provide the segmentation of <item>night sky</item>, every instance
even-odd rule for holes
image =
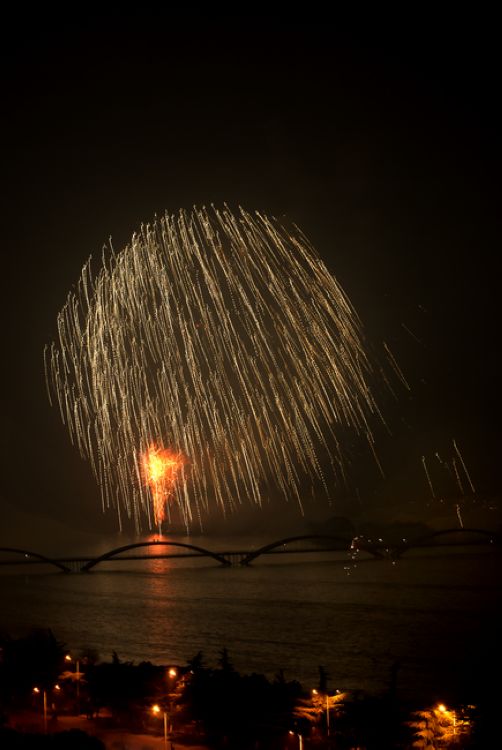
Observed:
[[[350,22],[297,19],[209,18],[165,13],[161,16],[10,19],[3,28],[2,71],[4,225],[2,235],[3,403],[0,521],[4,526],[14,511],[98,529],[115,528],[115,516],[101,517],[99,494],[89,468],[71,446],[57,411],[47,404],[42,350],[56,335],[56,317],[89,254],[97,257],[110,236],[119,251],[139,226],[165,211],[222,202],[287,218],[301,226],[349,296],[363,320],[369,345],[378,351],[386,340],[410,383],[411,392],[395,384],[398,402],[382,390],[381,403],[391,434],[376,424],[375,431],[387,479],[383,481],[363,448],[354,451],[361,502],[367,507],[401,506],[413,499],[421,509],[430,500],[420,456],[451,455],[451,439],[456,438],[480,496],[500,495],[499,363],[500,143],[500,51],[494,21],[488,17],[379,17]],[[351,512],[346,497],[340,509]]]

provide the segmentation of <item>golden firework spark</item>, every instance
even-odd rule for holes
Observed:
[[[57,403],[71,439],[90,462],[101,489],[103,508],[114,507],[134,520],[137,529],[158,522],[163,513],[155,501],[152,515],[152,485],[144,482],[144,458],[150,446],[173,446],[173,455],[188,457],[190,472],[182,461],[160,494],[169,494],[169,508],[177,509],[187,527],[215,506],[225,511],[246,502],[261,504],[273,488],[300,504],[305,480],[327,484],[323,466],[331,466],[329,481],[343,478],[344,452],[340,435],[347,428],[371,438],[368,418],[377,410],[369,385],[372,370],[365,349],[359,319],[344,293],[301,231],[261,214],[212,209],[168,215],[141,229],[122,252],[104,255],[98,274],[93,278],[90,259],[84,266],[76,290],[71,292],[58,317],[58,340],[45,350],[49,394]]]

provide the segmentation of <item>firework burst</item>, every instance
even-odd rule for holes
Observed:
[[[167,503],[173,492],[178,474],[185,461],[182,454],[175,454],[171,451],[152,445],[141,457],[141,462],[145,483],[151,490],[154,520],[157,525],[161,525],[166,518]]]
[[[70,293],[58,317],[58,339],[46,348],[46,371],[50,399],[57,404],[72,441],[90,462],[101,489],[103,509],[113,507],[133,519],[137,529],[158,523],[175,511],[189,528],[215,506],[225,512],[242,503],[260,504],[275,491],[301,504],[305,482],[320,482],[328,492],[326,466],[330,471],[329,482],[343,479],[344,457],[339,434],[347,428],[372,439],[368,419],[377,409],[369,387],[371,368],[365,349],[359,320],[349,301],[301,231],[258,213],[214,209],[170,214],[143,228],[123,251],[104,253],[99,271],[93,276],[90,259],[84,266],[76,290]]]

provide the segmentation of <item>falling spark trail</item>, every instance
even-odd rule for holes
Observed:
[[[384,348],[387,353],[388,357],[392,367],[400,380],[409,392],[411,390],[410,386],[400,368],[394,356],[386,342],[383,343]]]
[[[424,470],[426,475],[427,481],[431,491],[432,498],[436,500],[436,496],[434,490],[429,473],[427,468],[425,456],[422,456],[422,462]]]
[[[455,439],[453,439],[453,445],[456,452],[459,458],[470,486],[473,493],[477,492],[476,491],[464,461],[459,449],[456,443]]]
[[[277,492],[301,505],[305,482],[321,484],[328,493],[325,466],[334,467],[330,481],[343,481],[345,457],[342,435],[348,429],[366,438],[374,451],[369,419],[379,413],[369,385],[374,373],[366,352],[360,322],[351,304],[302,232],[261,214],[225,209],[181,211],[143,226],[123,251],[104,253],[97,273],[91,271],[91,259],[84,264],[79,282],[57,317],[58,338],[45,352],[47,386],[52,403],[58,405],[63,423],[83,457],[89,460],[100,487],[103,509],[115,507],[119,516],[132,519],[137,529],[157,526],[175,510],[188,528],[215,507],[225,513],[246,502],[261,505]],[[169,464],[165,477],[146,480],[145,457],[164,457]],[[407,386],[391,352],[387,350],[395,370]]]
[[[416,341],[420,344],[424,343],[423,342],[402,322],[401,325],[404,330]]]
[[[454,470],[456,480],[461,494],[463,495],[464,493],[464,489],[460,476],[455,458],[452,458],[452,463]]]

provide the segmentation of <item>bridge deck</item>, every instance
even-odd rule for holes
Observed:
[[[104,560],[101,564],[106,562],[123,561],[187,558],[197,558],[208,557],[204,552],[195,552],[173,553],[162,553],[126,555],[118,555],[108,560]],[[262,555],[312,553],[337,552],[342,553],[350,551],[348,545],[346,549],[342,548],[323,548],[317,547],[301,549],[275,549],[263,552]],[[20,565],[43,564],[50,564],[50,561],[43,560],[32,558],[15,558],[17,559],[0,560],[0,565]],[[97,558],[83,557],[70,557],[66,556],[50,558],[55,562],[68,563],[80,563],[84,564],[92,561]],[[245,557],[251,554],[255,550],[233,550],[231,551],[219,551],[215,553],[221,556],[227,558],[238,557]]]

